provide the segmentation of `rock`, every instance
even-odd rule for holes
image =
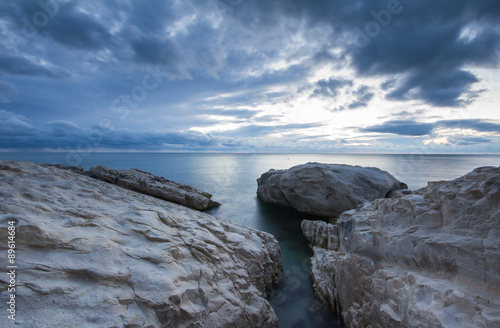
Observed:
[[[85,170],[84,169],[82,166],[68,166],[60,164],[40,164],[40,165],[48,167],[55,167],[60,169],[69,170],[78,173],[83,174]]]
[[[265,173],[257,180],[258,186],[257,195],[263,201],[280,206],[291,207],[303,213],[325,217],[339,216],[342,212],[352,209],[365,202],[384,197],[390,192],[399,189],[407,189],[406,185],[400,182],[390,174],[377,168],[332,164],[307,163],[309,164],[299,165],[286,170],[271,170]]]
[[[311,245],[329,250],[337,250],[339,246],[338,229],[336,225],[329,224],[326,222],[318,220],[316,221],[305,220],[301,222],[301,227],[305,237],[306,237]]]
[[[211,199],[212,195],[187,185],[180,184],[138,169],[118,170],[104,166],[97,166],[90,169],[84,173],[93,178],[115,184],[121,187],[155,197],[178,204],[199,210],[206,210],[221,205]]]
[[[366,204],[361,208],[343,213],[335,225],[314,221],[303,221],[302,226],[305,235],[313,246],[312,271],[316,294],[323,303],[342,316],[347,327],[500,327],[500,167],[483,167],[453,181],[430,182],[426,188],[418,190],[413,194],[391,199],[379,199]]]
[[[405,195],[409,195],[413,193],[411,190],[407,189],[400,189],[392,191],[387,194],[386,198],[396,198],[401,197]]]
[[[266,298],[266,289],[278,280],[282,269],[280,248],[275,238],[269,234],[220,220],[207,214],[149,196],[131,191],[67,170],[24,162],[0,161],[0,241],[0,299],[4,305],[10,294],[7,290],[10,278],[4,271],[7,267],[8,221],[17,221],[15,241],[17,283],[16,290],[16,324],[23,327],[66,327],[73,324],[83,327],[126,327],[130,328],[183,327],[277,327],[277,318]],[[3,312],[2,327],[15,326]]]

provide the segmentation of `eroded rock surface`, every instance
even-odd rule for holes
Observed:
[[[307,163],[293,167],[287,170],[271,170],[265,173],[257,180],[258,186],[257,194],[259,198],[266,202],[280,206],[291,207],[303,213],[327,217],[339,216],[342,212],[352,209],[365,202],[384,197],[389,193],[395,190],[408,188],[405,184],[400,182],[390,174],[377,168],[334,164]]]
[[[305,235],[313,245],[312,271],[317,296],[334,311],[342,315],[347,327],[500,327],[500,167],[486,167],[477,169],[463,177],[450,181],[430,182],[427,187],[419,190],[410,195],[401,195],[393,199],[380,199],[365,204],[362,208],[343,213],[335,225],[319,221],[303,221],[302,226]]]
[[[221,205],[211,199],[212,195],[206,192],[204,192],[190,186],[171,181],[153,174],[136,169],[117,170],[106,166],[97,166],[90,169],[84,173],[93,178],[112,183],[124,188],[149,195],[168,201],[195,209],[200,210],[205,210]]]
[[[266,233],[219,220],[207,214],[128,190],[67,170],[24,162],[0,161],[0,240],[7,241],[9,221],[17,221],[16,244],[17,285],[16,290],[16,327],[121,327],[135,328],[178,327],[277,327],[276,315],[265,297],[267,288],[277,281],[282,268],[280,248],[274,237]],[[5,255],[0,258],[0,301],[5,305],[10,293],[7,293],[8,277],[4,270],[7,266],[6,243],[1,243],[0,252]],[[3,307],[2,327],[14,326]]]

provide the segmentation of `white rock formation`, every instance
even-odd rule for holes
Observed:
[[[6,289],[10,279],[4,271],[7,267],[7,251],[8,221],[17,220],[16,243],[17,286],[16,291],[16,323],[22,327],[125,327],[129,328],[178,327],[277,327],[277,318],[266,298],[266,291],[278,278],[282,267],[280,249],[273,235],[219,220],[207,214],[128,190],[67,170],[24,162],[0,161],[0,301],[2,310],[1,327],[14,327],[4,308],[10,294]]]
[[[258,186],[257,194],[259,198],[266,202],[280,206],[291,207],[303,213],[327,217],[338,216],[343,212],[354,208],[367,201],[386,197],[391,191],[408,188],[390,174],[377,168],[332,164],[307,163],[293,167],[287,170],[271,170],[265,173],[257,180]]]
[[[118,170],[104,166],[97,166],[90,169],[84,173],[91,177],[115,184],[121,187],[156,197],[168,201],[195,209],[200,210],[206,210],[221,205],[211,199],[212,195],[206,192],[201,191],[191,186],[185,185],[172,181],[166,179],[138,169]]]
[[[431,182],[427,186],[411,195],[402,195],[394,199],[381,199],[365,204],[362,208],[343,213],[335,225],[317,221],[302,221],[303,231],[313,246],[312,270],[315,288],[318,298],[342,316],[347,327],[500,327],[500,167],[486,167],[477,169],[463,177],[451,181]]]

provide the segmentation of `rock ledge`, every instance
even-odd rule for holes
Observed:
[[[190,327],[215,327],[222,328],[245,327],[277,327],[277,318],[266,298],[266,289],[278,280],[282,269],[281,252],[278,243],[272,235],[217,219],[207,214],[94,179],[70,170],[24,162],[0,161],[0,240],[8,240],[8,221],[16,221],[16,256],[17,273],[16,300],[16,327],[65,327],[75,323],[88,328],[115,327],[139,328]],[[4,305],[9,295],[6,255],[0,258],[0,299]],[[3,327],[14,327],[14,323],[4,317]],[[1,243],[0,253],[6,254],[6,243]]]
[[[347,327],[500,327],[500,167],[483,167],[452,181],[430,182],[426,188],[418,190],[413,195],[401,195],[393,199],[379,199],[366,204],[361,208],[343,213],[335,224],[318,221],[303,221],[302,228],[313,248],[312,270],[316,294],[323,303],[342,316]]]
[[[106,166],[97,166],[90,169],[83,174],[110,183],[115,184],[121,187],[165,200],[191,208],[199,210],[206,210],[211,208],[220,206],[220,204],[210,199],[212,195],[206,192],[201,191],[195,188],[172,181],[166,179],[138,169],[117,170]]]

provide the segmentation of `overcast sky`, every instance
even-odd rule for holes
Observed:
[[[0,150],[23,150],[95,151],[106,150],[297,152],[376,152],[421,153],[470,152],[489,153],[500,152],[500,0],[188,0],[178,1],[76,0],[0,0]]]

